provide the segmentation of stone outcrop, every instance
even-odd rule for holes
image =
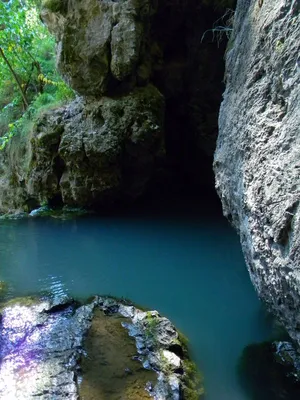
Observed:
[[[156,164],[163,154],[163,141],[164,99],[155,87],[148,85],[119,98],[103,97],[98,101],[86,102],[79,98],[68,106],[44,113],[37,122],[31,135],[31,140],[23,149],[17,136],[8,148],[2,164],[2,175],[0,183],[2,190],[0,197],[0,210],[7,211],[20,207],[30,210],[40,204],[54,203],[89,207],[102,204],[109,204],[118,199],[129,200],[140,195],[153,175]],[[11,157],[16,152],[13,168]]]
[[[58,68],[69,83],[79,94],[86,96],[97,96],[111,92],[115,86],[125,82],[133,87],[136,79],[147,80],[150,76],[144,71],[149,71],[146,49],[151,14],[155,13],[154,3],[148,0],[105,1],[91,0],[79,0],[67,3],[61,0],[58,7],[53,7],[54,0],[44,1],[44,8],[41,14],[49,29],[56,36],[57,44],[57,60]]]
[[[300,66],[299,51],[300,29],[300,3],[296,0],[239,0],[236,10],[233,31],[226,54],[226,89],[220,112],[219,123],[220,129],[214,164],[216,187],[222,201],[224,213],[232,223],[239,233],[244,254],[252,281],[259,295],[267,304],[270,309],[284,324],[292,338],[300,344],[300,211],[299,207],[300,195],[299,173],[300,169]]]
[[[154,400],[176,400],[192,398],[200,398],[204,392],[200,375],[197,373],[195,365],[190,361],[183,339],[174,326],[167,318],[163,317],[156,311],[143,311],[126,302],[122,303],[109,298],[98,297],[97,300],[99,308],[107,315],[120,315],[128,319],[122,322],[122,326],[128,331],[129,336],[135,339],[137,352],[139,354],[133,358],[141,363],[146,370],[152,370],[156,372],[158,379],[154,382],[147,382],[146,389]]]
[[[208,5],[208,1],[190,0],[183,2],[174,1],[126,0],[79,0],[73,1],[43,0],[41,17],[55,37],[57,44],[57,66],[66,82],[75,90],[78,96],[73,103],[56,109],[45,111],[39,116],[30,134],[15,135],[4,153],[0,153],[0,212],[29,211],[46,204],[53,206],[81,206],[93,208],[110,206],[116,202],[127,203],[154,188],[158,194],[167,187],[191,181],[210,181],[212,151],[217,133],[217,116],[222,87],[223,66],[222,57],[223,49],[211,45],[209,37],[201,43],[201,36],[221,14],[223,9],[215,11],[218,1]],[[232,0],[220,1],[225,8]]]
[[[145,87],[137,89],[131,93],[118,99],[103,97],[97,102],[84,104],[79,100],[66,107],[44,115],[39,121],[36,126],[31,140],[32,148],[31,168],[27,178],[27,191],[31,197],[35,198],[42,202],[57,196],[61,196],[63,204],[83,206],[89,206],[121,197],[136,197],[142,193],[153,172],[156,159],[163,150],[162,144],[164,99],[157,89],[150,85]],[[54,153],[53,148],[57,149]]]
[[[152,399],[161,400],[181,400],[186,395],[193,395],[195,399],[202,391],[196,380],[196,374],[191,374],[191,362],[188,357],[187,351],[176,330],[169,320],[160,316],[157,311],[144,312],[129,303],[105,297],[96,297],[84,306],[68,298],[47,299],[21,298],[2,305],[0,329],[1,333],[0,397],[4,399],[12,398],[16,400],[33,399],[77,399],[81,397],[87,399],[117,399],[124,395],[129,400]]]

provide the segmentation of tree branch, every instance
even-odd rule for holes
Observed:
[[[8,67],[14,78],[20,91],[25,107],[26,108],[28,108],[29,104],[26,96],[22,88],[21,84],[17,75],[9,61],[5,55],[5,54],[2,48],[0,46],[0,54]]]

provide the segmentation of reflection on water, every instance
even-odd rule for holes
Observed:
[[[51,295],[59,299],[66,297],[69,295],[69,290],[65,282],[63,282],[63,277],[62,275],[58,276],[54,276],[49,274],[47,277],[41,278],[38,279],[39,291],[43,293],[43,292],[48,293],[50,292]]]
[[[89,218],[75,221],[41,220],[11,221],[0,224],[0,279],[10,282],[9,295],[21,295],[36,292],[50,291],[57,296],[67,294],[83,298],[96,293],[127,297],[138,303],[158,310],[172,320],[176,326],[189,337],[195,359],[204,374],[208,400],[246,400],[236,376],[236,362],[244,347],[250,343],[264,340],[269,333],[262,314],[260,304],[250,282],[244,263],[237,236],[223,218],[210,215],[206,208],[203,214],[197,216],[189,206],[190,216],[185,210],[167,211],[151,215],[141,212],[126,216]]]

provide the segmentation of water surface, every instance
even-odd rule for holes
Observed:
[[[243,347],[250,343],[266,339],[269,333],[260,304],[248,277],[237,235],[221,215],[219,210],[204,205],[182,202],[178,205],[173,203],[154,211],[144,210],[135,210],[115,216],[100,216],[68,221],[49,219],[35,219],[16,221],[0,221],[0,279],[9,282],[10,296],[23,295],[48,290],[54,293],[66,293],[78,297],[85,297],[95,294],[108,294],[129,298],[135,302],[158,310],[169,318],[190,340],[194,359],[204,374],[207,400],[247,400],[246,396],[239,385],[236,373],[236,364]]]

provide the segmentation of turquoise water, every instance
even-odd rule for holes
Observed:
[[[58,293],[67,293],[73,296],[84,297],[94,294],[110,294],[129,298],[135,302],[158,310],[171,319],[174,323],[190,340],[193,356],[205,376],[206,400],[244,400],[248,399],[240,387],[236,374],[236,364],[243,347],[250,343],[266,339],[270,333],[259,302],[250,282],[243,259],[237,235],[222,217],[218,208],[183,203],[151,212],[143,210],[129,212],[115,216],[100,216],[68,221],[49,219],[36,219],[0,222],[0,279],[8,282],[10,287],[9,294],[13,296],[48,290]]]

